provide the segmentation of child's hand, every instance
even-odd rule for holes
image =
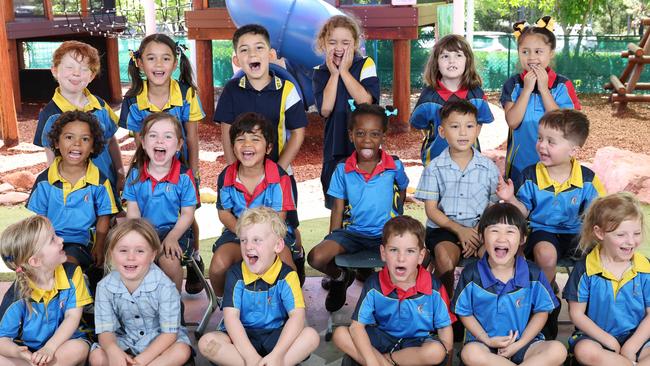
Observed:
[[[548,74],[545,69],[537,65],[536,65],[532,67],[532,71],[535,73],[537,81],[538,90],[543,90],[548,89]]]
[[[642,345],[637,345],[633,340],[633,338],[629,338],[623,345],[620,350],[620,354],[634,363],[635,361],[636,363],[636,356],[641,346]]]
[[[529,93],[533,91],[537,81],[537,75],[534,71],[534,69],[531,69],[524,77],[524,91],[529,92]]]
[[[172,238],[168,235],[162,243],[163,247],[163,253],[167,258],[174,257],[181,259],[183,255],[183,253],[179,244],[178,240]]]
[[[31,354],[31,362],[35,365],[46,365],[53,359],[54,353],[53,351],[46,347],[44,347],[40,349]]]
[[[248,366],[258,366],[262,359],[262,358],[259,354],[255,353],[254,355],[248,355],[248,357],[244,356],[245,365]]]
[[[338,76],[339,72],[339,68],[335,65],[333,60],[334,58],[334,54],[335,50],[333,48],[326,56],[326,65],[330,73],[330,75],[334,75]]]
[[[19,346],[18,348],[19,356],[24,360],[30,363],[31,363],[32,357],[32,352],[30,352],[27,346]]]
[[[350,67],[351,67],[354,55],[354,47],[352,46],[348,46],[345,50],[341,61],[339,67],[339,72],[345,71],[345,72],[349,71]]]
[[[502,176],[499,176],[499,181],[496,190],[496,194],[498,198],[508,203],[514,196],[514,184],[510,178],[509,178],[507,182],[504,180]]]
[[[275,355],[273,351],[259,361],[257,365],[260,366],[278,366],[282,365],[282,355]]]
[[[515,342],[518,336],[518,331],[512,332],[514,331],[510,330],[508,336],[497,336],[489,338],[486,344],[488,347],[493,348],[501,349],[505,348],[509,346]]]
[[[467,251],[469,252],[473,251],[474,253],[480,245],[480,241],[478,233],[476,229],[469,227],[461,227],[456,233],[464,253]]]
[[[608,338],[604,343],[603,341],[603,346],[604,346],[613,351],[616,353],[621,353],[621,346],[616,339],[616,338],[611,335],[608,334]]]
[[[138,365],[137,361],[132,357],[127,354],[118,347],[116,345],[114,348],[106,349],[105,351],[107,355],[109,362],[109,366],[125,366]]]
[[[517,340],[509,345],[503,348],[498,349],[498,355],[509,359],[510,358],[520,350],[522,346]]]

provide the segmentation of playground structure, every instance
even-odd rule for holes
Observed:
[[[610,102],[614,103],[619,102],[615,113],[622,113],[626,108],[628,102],[650,102],[650,95],[645,95],[633,94],[637,90],[650,90],[650,83],[642,83],[638,82],[641,75],[646,64],[650,63],[650,18],[644,18],[642,21],[643,26],[646,27],[643,36],[639,45],[628,43],[628,51],[621,52],[621,58],[628,58],[628,63],[620,77],[613,75],[610,76],[610,82],[604,85],[604,89],[611,89]]]
[[[51,0],[33,1],[36,5],[28,7],[15,5],[13,0],[4,0],[0,8],[0,24],[6,24],[0,27],[0,84],[4,87],[0,88],[0,130],[5,146],[15,146],[18,142],[18,134],[16,112],[20,112],[23,100],[35,100],[42,101],[50,99],[57,85],[49,69],[26,69],[24,62],[24,46],[26,42],[42,41],[49,42],[59,42],[73,39],[85,42],[97,48],[102,59],[103,71],[89,86],[94,93],[109,101],[117,102],[122,99],[119,73],[117,36],[125,29],[124,19],[115,15],[115,0],[92,1],[80,0],[74,12],[54,13]],[[91,3],[95,6],[100,3],[100,7],[90,7]]]
[[[332,15],[342,12],[352,14],[361,20],[366,40],[391,40],[393,44],[393,106],[399,109],[399,120],[390,122],[393,130],[408,130],[407,120],[410,114],[410,56],[411,48],[410,41],[418,38],[418,28],[436,23],[436,8],[440,3],[423,4],[414,6],[370,5],[341,5],[339,0],[331,0],[327,2],[322,0],[276,0],[272,2],[256,0],[226,0],[226,7],[208,7],[208,0],[193,0],[193,10],[185,13],[189,39],[196,40],[196,63],[198,79],[199,96],[205,111],[210,116],[214,111],[214,95],[211,40],[230,40],[237,27],[247,23],[258,23],[263,25],[270,31],[272,46],[278,51],[279,55],[310,69],[323,62],[323,58],[313,52],[313,41],[320,26]]]

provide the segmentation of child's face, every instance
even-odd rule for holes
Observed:
[[[367,161],[377,161],[380,159],[379,150],[383,142],[384,134],[382,120],[380,117],[369,114],[357,115],[352,129],[349,133],[349,137],[355,147],[357,154],[358,162]]]
[[[487,226],[482,234],[485,247],[489,257],[492,262],[503,265],[509,263],[516,255],[520,245],[524,243],[525,237],[519,230],[517,226],[502,223]]]
[[[150,165],[161,166],[170,166],[173,158],[180,149],[182,145],[182,140],[177,134],[173,120],[165,119],[156,122],[152,125],[142,140],[143,147],[150,160]]]
[[[51,68],[51,72],[58,83],[62,93],[67,94],[81,94],[95,76],[91,70],[87,58],[82,59],[73,57],[72,53],[68,52],[62,57],[60,62],[58,65]]]
[[[475,143],[480,131],[480,126],[477,122],[475,116],[470,113],[464,114],[457,112],[452,112],[441,124],[439,127],[439,133],[448,143],[450,148],[450,152],[464,152],[472,149],[472,147]]]
[[[146,76],[148,84],[152,86],[167,86],[177,65],[177,62],[174,51],[166,44],[158,42],[150,41],[145,47],[142,53],[141,57],[138,61],[138,65],[140,69]]]
[[[348,28],[342,27],[335,27],[328,35],[326,46],[326,56],[329,57],[331,55],[333,63],[338,67],[343,59],[344,53],[348,48],[352,52],[356,46],[356,43],[352,33]]]
[[[57,236],[53,227],[50,226],[43,236],[39,239],[46,244],[34,255],[32,260],[36,260],[44,269],[51,270],[55,268],[62,263],[66,262],[67,258],[66,254],[63,248],[63,239]]]
[[[389,271],[393,284],[403,283],[412,284],[416,281],[418,270],[417,266],[422,263],[425,253],[424,249],[419,248],[417,236],[410,232],[406,232],[401,235],[393,235],[389,237],[386,244],[380,246],[381,257]]]
[[[565,138],[562,131],[540,124],[538,131],[538,139],[536,145],[536,150],[543,165],[547,167],[553,167],[565,164],[570,164],[571,159],[575,156],[579,148],[575,143]]]
[[[156,254],[149,243],[142,235],[135,231],[131,231],[125,235],[116,243],[111,251],[111,262],[113,269],[118,271],[123,281],[131,283],[139,283],[145,277],[149,270],[151,264],[155,260]]]
[[[90,155],[93,151],[94,140],[88,123],[81,121],[73,121],[64,125],[55,146],[59,151],[63,161],[68,166],[85,166]]]
[[[258,223],[251,225],[242,227],[239,234],[241,251],[244,262],[250,271],[259,275],[267,271],[275,261],[277,254],[281,252],[284,247],[284,243],[283,238],[278,237],[272,230],[268,223]]]
[[[519,60],[523,70],[530,71],[534,66],[538,66],[544,70],[550,63],[554,55],[554,51],[552,50],[550,45],[546,43],[543,36],[535,34],[532,34],[525,37],[519,45],[518,50]]]
[[[465,71],[466,63],[467,59],[465,55],[461,50],[453,51],[443,50],[440,54],[438,58],[438,69],[444,79],[461,79]]]
[[[233,148],[236,159],[244,166],[248,168],[263,164],[265,156],[270,152],[272,147],[266,140],[260,128],[254,128],[251,133],[244,133],[237,136],[234,141]]]
[[[640,219],[630,219],[622,221],[616,229],[610,232],[606,232],[598,226],[594,226],[594,235],[601,241],[602,252],[615,261],[627,261],[631,260],[635,250],[642,243],[642,227]]]
[[[233,60],[236,66],[240,67],[249,80],[264,80],[270,78],[269,71],[269,62],[275,56],[275,52],[270,47],[263,36],[259,34],[248,33],[241,36],[238,41],[237,47]]]

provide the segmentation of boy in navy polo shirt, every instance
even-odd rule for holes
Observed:
[[[469,100],[454,100],[445,104],[440,112],[442,122],[438,129],[438,134],[447,141],[448,146],[425,167],[414,196],[424,201],[427,220],[426,244],[435,261],[435,275],[453,294],[454,270],[462,256],[469,257],[482,254],[481,245],[476,227],[482,213],[489,204],[497,201],[496,190],[498,179],[498,168],[490,159],[483,156],[474,146],[477,140],[481,126],[477,121],[477,109]]]
[[[295,209],[290,177],[280,166],[268,158],[267,154],[271,151],[274,132],[270,123],[260,114],[251,112],[240,115],[229,130],[230,138],[237,160],[223,170],[218,179],[218,193],[217,206],[219,218],[224,226],[222,234],[213,245],[213,255],[209,271],[210,280],[217,296],[223,296],[226,271],[235,263],[242,259],[239,239],[235,233],[235,228],[240,217],[247,209],[262,206],[269,207],[280,213],[283,219],[287,219],[287,212]],[[285,247],[280,253],[281,260],[295,269],[289,247],[295,243],[294,229],[290,226],[284,239]]]
[[[449,300],[443,286],[421,265],[425,255],[424,237],[426,232],[420,222],[409,216],[398,216],[389,220],[384,227],[380,250],[382,259],[386,264],[379,273],[375,273],[367,279],[353,315],[351,327],[338,327],[332,336],[336,346],[357,362],[365,364],[373,360],[378,364],[382,364],[385,358],[396,364],[423,365],[442,364],[453,345],[453,334],[451,323],[455,320],[455,316],[449,313]]]
[[[581,217],[594,198],[605,195],[605,189],[593,171],[581,165],[575,157],[589,135],[589,121],[583,113],[575,110],[564,109],[546,113],[539,122],[538,140],[536,148],[541,161],[524,169],[516,182],[500,180],[497,193],[500,198],[515,205],[529,218],[531,231],[524,251],[527,256],[532,257],[544,272],[548,281],[554,285],[556,266],[558,259],[575,256],[581,224]],[[546,338],[554,338],[557,334],[557,320],[559,310],[550,317],[548,327],[545,331]]]
[[[240,254],[243,260],[236,263],[228,270],[223,305],[224,318],[218,327],[219,331],[206,334],[199,341],[199,350],[208,360],[221,365],[296,365],[308,357],[318,346],[319,336],[313,328],[305,327],[305,305],[297,274],[293,269],[282,262],[279,253],[283,251],[287,227],[278,213],[269,207],[258,207],[247,210],[239,219],[236,226],[236,233],[241,239]]]
[[[460,319],[466,329],[464,344],[460,357],[465,365],[501,365],[528,364],[561,365],[565,360],[567,353],[563,344],[558,341],[546,341],[541,331],[550,312],[560,305],[543,273],[534,263],[526,261],[524,257],[517,255],[520,245],[525,242],[527,227],[526,220],[515,206],[507,203],[498,203],[487,208],[481,217],[478,228],[486,250],[485,255],[479,260],[465,267],[460,277],[452,303],[452,309]]]
[[[104,261],[104,245],[110,222],[111,215],[118,212],[115,196],[110,182],[93,163],[91,159],[101,152],[105,143],[102,129],[94,114],[78,111],[69,111],[61,114],[51,127],[48,138],[56,156],[51,165],[37,177],[27,203],[27,208],[37,214],[47,217],[52,223],[57,235],[63,239],[68,262],[81,266],[86,271],[91,264],[101,267]],[[93,244],[90,230],[95,228],[95,239]]]
[[[383,107],[363,103],[357,106],[352,113],[348,124],[349,136],[355,147],[355,152],[347,159],[337,165],[327,193],[335,198],[331,213],[330,233],[308,253],[308,261],[311,266],[331,277],[330,288],[325,304],[328,311],[337,311],[344,305],[348,283],[352,274],[337,267],[334,262],[335,255],[346,253],[353,253],[368,249],[377,248],[381,243],[381,235],[384,224],[392,217],[399,215],[409,181],[401,162],[380,149],[389,120]]]

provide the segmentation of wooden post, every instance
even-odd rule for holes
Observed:
[[[210,121],[214,113],[214,94],[213,71],[213,65],[212,61],[213,57],[212,50],[212,40],[195,40],[196,58],[196,67],[198,94],[204,111],[206,115],[206,120]],[[193,10],[199,10],[204,9],[206,4],[203,0],[193,0]]]
[[[53,20],[54,16],[53,17],[52,0],[44,0],[43,3],[44,8],[44,12],[45,18],[49,20]]]
[[[12,72],[10,58],[8,51],[9,44],[7,35],[5,18],[7,7],[3,7],[0,12],[0,83],[3,87],[0,90],[0,130],[5,146],[10,147],[16,146],[19,142],[16,112],[14,101]]]
[[[118,42],[117,38],[110,38],[106,37],[106,58],[107,62],[106,67],[108,78],[110,97],[112,102],[118,102],[122,100],[122,94],[120,76],[120,72],[118,54]]]
[[[89,13],[88,4],[88,0],[80,0],[80,5],[81,13],[83,17],[88,17]]]
[[[398,118],[391,125],[391,130],[397,132],[404,132],[409,130],[408,120],[410,116],[410,70],[411,66],[410,49],[410,40],[399,39],[401,40],[393,40],[393,103],[394,107],[398,108]]]
[[[8,44],[9,60],[11,64],[11,72],[13,89],[15,108],[17,113],[22,112],[22,104],[20,92],[20,85],[19,74],[23,64],[22,44],[20,41],[8,39]],[[12,22],[15,20],[14,7],[13,1],[9,0],[4,3],[5,4],[3,9],[5,17],[5,23]]]

